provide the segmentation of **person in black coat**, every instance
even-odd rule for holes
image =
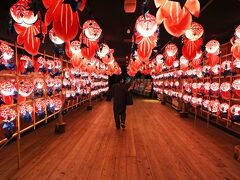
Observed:
[[[124,80],[121,75],[118,78],[118,82],[112,85],[112,86],[109,92],[107,100],[110,101],[113,97],[113,107],[114,117],[117,129],[120,129],[120,124],[122,128],[125,128],[126,116],[126,102],[128,90],[131,90],[131,87],[129,88],[125,85]]]

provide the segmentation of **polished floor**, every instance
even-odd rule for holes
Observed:
[[[131,180],[138,179],[154,179],[158,180],[163,179],[209,179],[213,180],[226,179],[240,179],[240,163],[233,159],[233,149],[235,145],[240,144],[240,140],[233,137],[211,126],[208,129],[205,122],[198,121],[195,128],[192,119],[180,119],[178,113],[170,108],[165,106],[154,100],[135,99],[134,105],[127,108],[127,126],[126,130],[116,130],[113,118],[112,107],[111,102],[102,101],[95,104],[92,111],[87,111],[81,107],[70,112],[63,118],[67,121],[66,133],[59,135],[54,134],[54,122],[27,135],[21,139],[21,169],[17,170],[16,149],[15,143],[9,145],[0,152],[0,179],[24,179],[28,180],[33,179],[45,179],[52,180],[59,179],[76,180],[81,179],[85,180],[90,179],[94,180],[101,179],[127,179]]]

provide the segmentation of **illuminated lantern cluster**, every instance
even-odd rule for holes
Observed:
[[[212,40],[208,42],[205,46],[206,53],[207,59],[208,62],[211,67],[219,63],[219,56],[218,56],[220,52],[220,43],[216,40]]]
[[[163,23],[167,32],[172,35],[178,37],[182,35],[191,25],[192,21],[192,17],[191,14],[196,17],[198,17],[200,13],[200,4],[198,0],[187,0],[182,9],[179,2],[172,1],[168,0],[155,0],[155,4],[157,8],[159,8],[156,15],[157,23],[159,24]]]
[[[235,36],[236,37],[232,38],[231,43],[232,43],[232,47],[231,49],[233,57],[237,59],[240,59],[240,24],[235,30]]]

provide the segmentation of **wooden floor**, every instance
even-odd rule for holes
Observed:
[[[49,179],[71,179],[75,180],[82,179],[84,180],[89,179],[95,180],[100,179],[130,179],[128,180],[140,179],[144,180],[149,179],[209,179],[213,180],[226,179],[240,179],[240,163],[233,159],[233,147],[240,142],[240,140],[233,137],[211,126],[207,129],[205,122],[198,121],[195,128],[191,119],[180,119],[177,113],[170,108],[162,105],[157,101],[140,99],[136,99],[134,106],[128,107],[127,112],[127,127],[125,131],[115,129],[111,103],[103,101],[95,104],[92,111],[87,111],[83,108],[76,109],[68,113],[65,117],[67,124],[66,133],[61,135],[54,135],[54,122],[27,135],[21,139],[21,169],[17,171],[16,150],[16,144],[14,143],[9,145],[0,152],[0,179]]]

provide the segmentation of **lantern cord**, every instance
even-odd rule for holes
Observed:
[[[146,19],[146,15],[149,11],[148,10],[148,0],[144,0],[143,3],[142,13],[144,17],[144,19]]]

